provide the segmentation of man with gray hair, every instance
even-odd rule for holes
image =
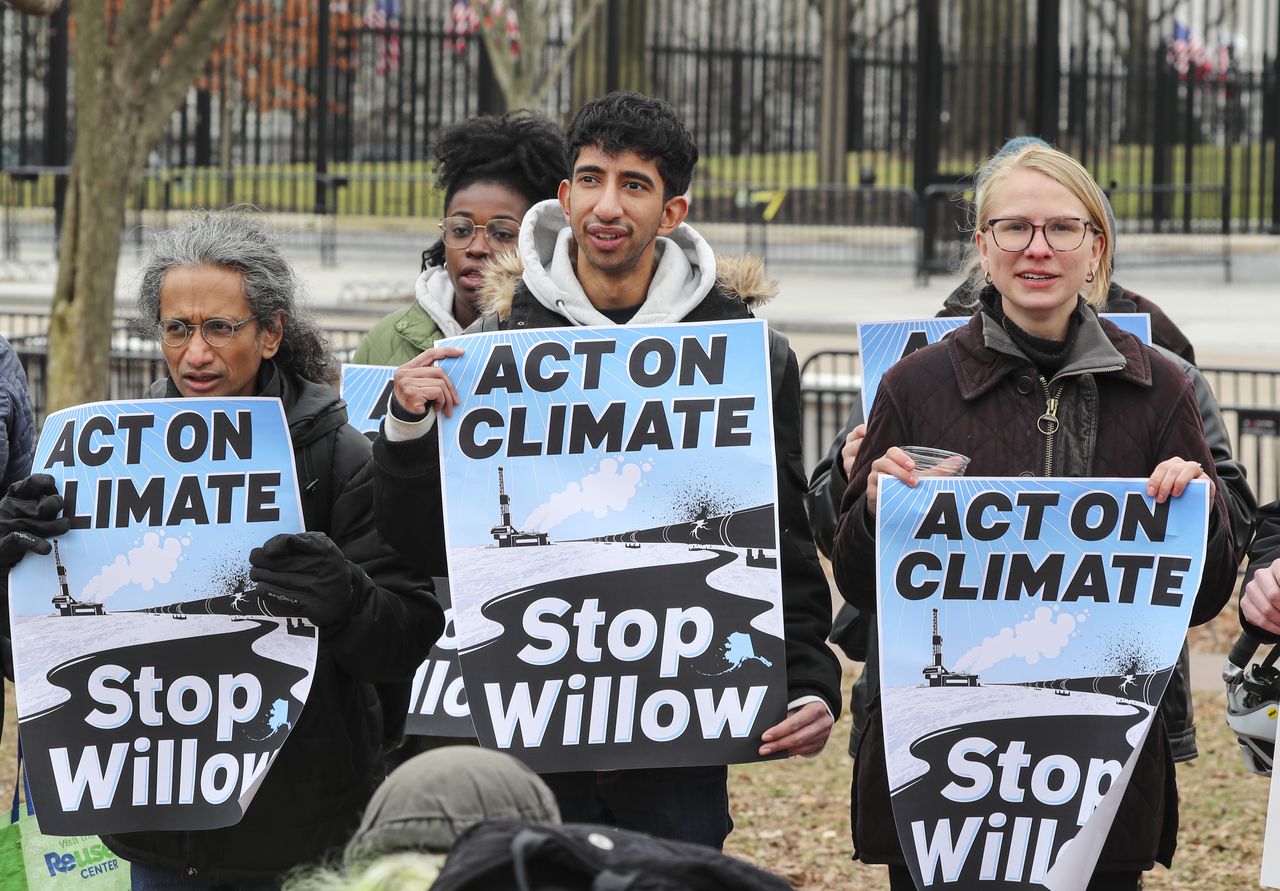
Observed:
[[[155,330],[170,374],[146,394],[158,398],[258,396],[280,399],[286,416],[299,478],[306,533],[276,535],[249,553],[250,573],[259,594],[282,604],[281,614],[304,616],[320,629],[317,663],[305,709],[242,820],[232,827],[199,831],[153,831],[103,835],[106,845],[131,863],[133,888],[208,887],[276,888],[286,871],[340,849],[356,829],[363,809],[382,778],[384,723],[403,719],[381,703],[381,689],[405,687],[443,629],[443,612],[433,597],[430,579],[405,564],[375,530],[370,442],[348,424],[344,403],[326,382],[330,356],[318,329],[296,306],[297,280],[272,234],[245,213],[199,213],[174,229],[160,233],[141,275],[139,305],[144,322]],[[49,476],[31,476],[24,500],[6,496],[0,512],[37,519],[61,512],[61,500]],[[30,528],[34,542],[48,531]]]

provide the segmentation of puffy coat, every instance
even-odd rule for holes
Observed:
[[[34,453],[36,432],[28,386],[22,366],[8,341],[0,336],[0,494],[10,485],[29,476]]]
[[[352,361],[358,364],[400,366],[430,347],[444,335],[436,321],[425,311],[419,303],[415,302],[384,317],[370,330],[355,352]]]
[[[373,516],[373,479],[369,441],[348,424],[345,405],[330,386],[301,379],[264,362],[257,395],[277,397],[283,402],[302,488],[314,473],[315,491],[329,491],[327,503],[319,504],[303,494],[303,509],[307,530],[325,532],[342,550],[349,563],[354,604],[352,617],[335,632],[322,634],[309,696],[301,715],[240,823],[217,830],[136,832],[102,837],[119,856],[204,883],[272,881],[295,865],[311,863],[341,848],[358,826],[362,811],[384,776],[382,758],[383,720],[375,685],[407,683],[444,628],[443,612],[432,594],[431,580],[407,566],[377,534]],[[180,397],[167,378],[152,387],[152,397]],[[329,455],[329,467],[311,467],[317,455]],[[332,447],[318,448],[314,445],[329,436]]]
[[[1202,582],[1192,609],[1192,624],[1208,622],[1228,599],[1234,583],[1235,563],[1224,492],[1214,473],[1190,380],[1176,365],[1081,305],[1079,330],[1068,361],[1048,385],[1061,389],[1058,417],[1061,424],[1051,453],[1035,422],[1044,409],[1043,385],[1035,368],[992,317],[981,312],[950,338],[920,350],[895,365],[884,377],[844,501],[833,547],[833,567],[842,594],[856,609],[875,611],[875,539],[866,505],[866,486],[871,463],[893,445],[908,443],[949,449],[971,456],[969,476],[1147,477],[1159,462],[1173,456],[1201,462],[1216,486]],[[1158,712],[1099,860],[1099,871],[1144,870],[1157,860],[1169,865],[1176,845],[1177,819],[1176,777],[1163,719]],[[855,849],[865,862],[904,863],[891,814],[880,711],[876,703],[858,750],[851,811]]]

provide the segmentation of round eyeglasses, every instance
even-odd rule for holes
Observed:
[[[1072,217],[1059,217],[1047,221],[1042,225],[1036,225],[1025,219],[1013,218],[997,218],[989,220],[984,228],[990,230],[996,246],[1007,252],[1021,252],[1029,247],[1037,230],[1041,231],[1048,246],[1055,251],[1072,251],[1080,247],[1088,230],[1094,227],[1090,221]]]
[[[189,323],[179,319],[161,319],[156,326],[157,336],[164,345],[172,348],[183,347],[198,328],[206,343],[211,347],[217,348],[224,347],[231,342],[240,328],[254,321],[256,317],[252,316],[238,322],[220,318],[211,318],[198,325]]]
[[[486,239],[491,247],[503,248],[515,245],[519,234],[519,223],[513,220],[499,219],[492,219],[482,227],[477,227],[471,219],[464,217],[447,217],[441,222],[442,237],[446,247],[454,249],[465,249],[471,245],[479,228],[484,229]]]

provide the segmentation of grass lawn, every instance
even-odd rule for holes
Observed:
[[[787,877],[797,888],[886,890],[888,886],[882,868],[866,867],[849,861],[848,797],[851,763],[846,751],[850,720],[846,714],[839,722],[824,753],[818,757],[734,767],[730,775],[736,828],[729,840],[728,851]],[[1178,768],[1182,804],[1179,849],[1172,872],[1159,867],[1146,878],[1149,891],[1229,891],[1258,887],[1268,782],[1247,772],[1223,718],[1224,696],[1207,691],[1196,695],[1200,758]],[[6,681],[6,708],[0,756],[0,800],[11,801],[16,744],[13,687]],[[845,677],[846,694],[854,675],[850,670]]]
[[[216,168],[151,171],[130,206],[154,209],[169,208],[218,207],[247,203],[268,211],[310,213],[316,207],[315,164],[240,165],[226,172]],[[327,172],[339,180],[326,202],[340,214],[386,217],[434,218],[442,214],[442,196],[434,187],[432,168],[427,161],[332,163]],[[1184,144],[1173,145],[1168,156],[1168,176],[1173,182],[1220,186],[1230,179],[1231,215],[1237,219],[1259,219],[1269,217],[1275,146],[1271,145],[1237,146],[1195,145],[1189,170]],[[806,188],[818,184],[817,152],[709,155],[700,160],[695,184],[732,184],[739,187]],[[1148,218],[1152,212],[1152,194],[1141,190],[1151,182],[1155,155],[1153,146],[1121,144],[1083,159],[1104,188],[1117,188],[1112,201],[1118,218]],[[894,151],[850,152],[847,163],[848,183],[857,184],[865,173],[874,176],[874,185],[884,188],[911,186],[915,158]],[[1224,204],[1218,191],[1185,195],[1174,190],[1168,196],[1167,212],[1172,220],[1182,219],[1185,201],[1190,200],[1192,219],[1221,219]],[[0,191],[0,202],[23,206],[50,206],[53,199],[53,177],[43,174],[35,182]],[[982,158],[966,156],[940,159],[940,169],[961,176],[971,171]]]

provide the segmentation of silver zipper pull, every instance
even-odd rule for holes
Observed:
[[[1038,417],[1037,424],[1038,428],[1043,435],[1050,436],[1054,435],[1059,427],[1059,422],[1056,416],[1059,400],[1055,397],[1049,396],[1046,400],[1046,411]]]

